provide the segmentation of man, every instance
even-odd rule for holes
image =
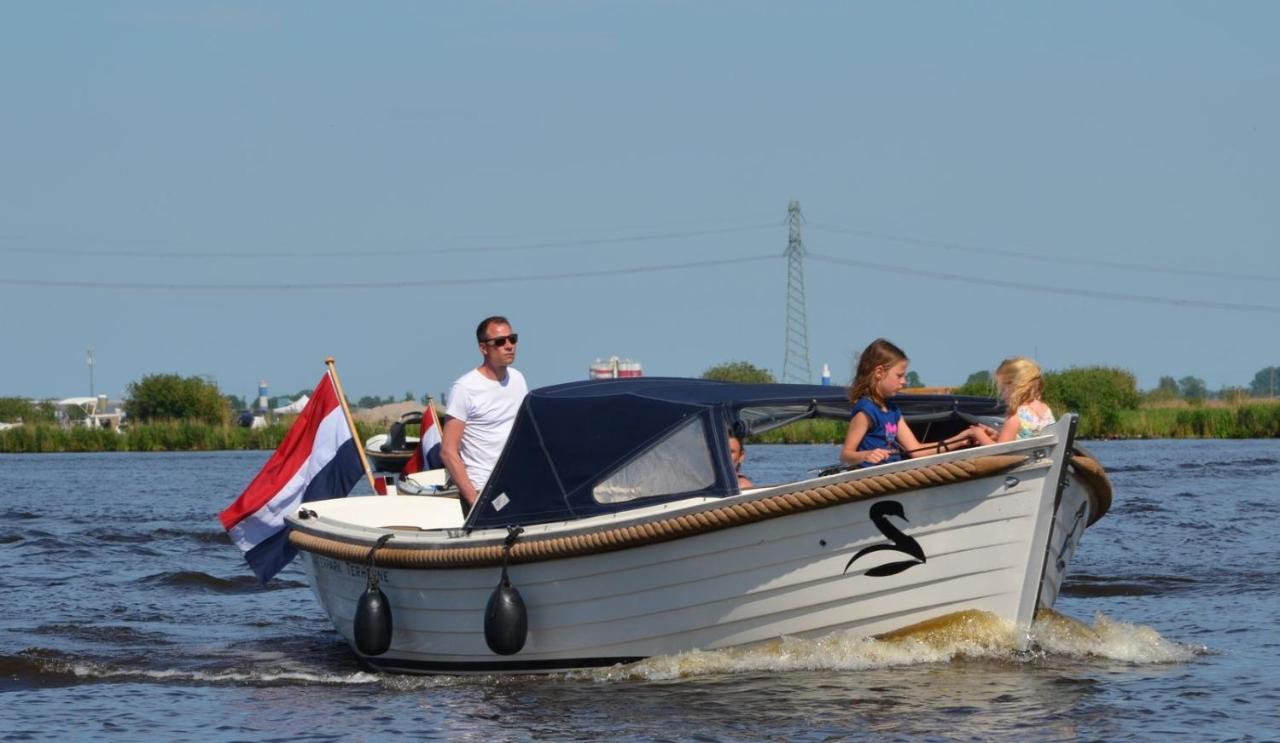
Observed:
[[[476,335],[483,363],[456,380],[449,391],[442,432],[441,457],[452,481],[459,489],[465,511],[469,511],[482,491],[500,455],[513,426],[516,415],[528,389],[523,375],[511,366],[515,359],[517,336],[504,316],[491,316],[482,321],[477,328]]]
[[[740,490],[747,490],[755,487],[751,480],[741,473],[741,466],[745,458],[745,452],[740,439],[736,434],[730,431],[728,435],[730,457],[735,469]]]

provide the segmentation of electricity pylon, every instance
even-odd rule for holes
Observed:
[[[801,224],[802,218],[798,201],[792,200],[788,206],[789,240],[785,255],[788,263],[786,313],[786,333],[782,381],[786,383],[812,383],[812,379],[807,334],[807,322],[803,264],[804,250],[801,234]]]

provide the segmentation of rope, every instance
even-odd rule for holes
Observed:
[[[394,536],[394,531],[380,536],[369,551],[366,564],[367,586],[367,590],[374,590],[378,589],[379,579],[375,570],[374,571],[376,553],[380,549]]]
[[[508,548],[511,563],[527,563],[601,553],[663,542],[854,501],[875,498],[894,493],[988,477],[1024,464],[1028,458],[1023,455],[993,455],[952,462],[943,462],[915,469],[829,484],[805,490],[785,493],[629,526],[604,529],[590,533],[521,541]],[[471,568],[503,565],[507,544],[468,547],[385,548],[377,552],[376,565],[400,568]],[[290,531],[290,542],[299,550],[356,563],[368,555],[368,547],[306,533],[296,528]]]
[[[1069,462],[1075,473],[1090,489],[1096,501],[1095,507],[1091,509],[1090,517],[1087,526],[1092,525],[1108,511],[1112,502],[1112,488],[1109,478],[1100,463],[1090,457],[1077,454],[1071,456]]]

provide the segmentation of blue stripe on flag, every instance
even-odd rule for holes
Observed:
[[[349,439],[338,449],[333,458],[309,483],[302,496],[302,503],[346,496],[360,479],[365,475],[354,439]],[[285,526],[280,531],[263,541],[245,553],[245,558],[261,582],[266,583],[295,557],[297,552],[288,541],[289,528]]]
[[[426,469],[439,469],[444,467],[441,452],[441,444],[437,443],[429,448],[424,457],[426,464]]]

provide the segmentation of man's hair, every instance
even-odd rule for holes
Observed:
[[[481,321],[476,330],[476,336],[477,342],[482,343],[485,339],[487,329],[490,324],[503,324],[510,325],[509,321],[504,316],[490,316]]]

